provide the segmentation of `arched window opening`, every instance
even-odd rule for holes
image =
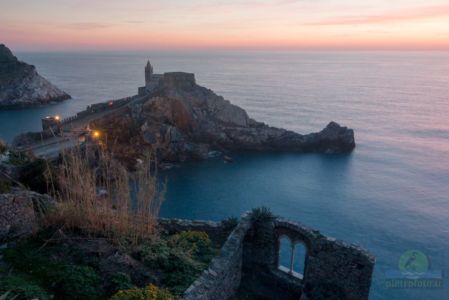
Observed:
[[[295,276],[302,279],[304,275],[305,270],[306,254],[306,248],[304,244],[300,242],[295,243],[294,252],[294,258],[292,271],[294,276]]]
[[[290,264],[291,252],[291,248],[292,246],[289,238],[285,236],[282,236],[279,240],[279,254],[278,252],[279,257],[279,261],[278,266],[279,270],[283,271],[288,273],[290,268],[289,269]]]
[[[304,276],[305,267],[306,253],[306,248],[304,244],[300,242],[294,243],[292,244],[288,237],[282,236],[279,240],[279,260],[278,269],[302,280]]]

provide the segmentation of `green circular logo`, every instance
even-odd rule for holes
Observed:
[[[428,257],[421,252],[417,250],[410,250],[402,254],[399,260],[399,270],[403,272],[423,273],[428,271],[429,265]]]

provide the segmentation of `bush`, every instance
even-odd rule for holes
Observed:
[[[176,295],[182,294],[196,279],[200,275],[202,271],[207,265],[193,260],[190,256],[183,253],[175,252],[170,254],[169,259],[168,258],[169,263],[164,272],[166,275],[162,282],[166,286]]]
[[[158,237],[155,237],[143,243],[140,247],[138,254],[139,258],[148,266],[152,268],[161,268],[163,269],[167,267],[169,262],[169,257],[172,250],[167,244],[167,241],[162,239]]]
[[[185,253],[189,253],[196,259],[203,262],[208,262],[212,257],[214,253],[211,246],[211,242],[207,233],[203,232],[193,231],[186,231],[174,235],[169,239],[168,243],[171,248],[177,249]]]
[[[47,182],[47,176],[46,176],[49,167],[47,161],[43,159],[36,159],[25,166],[22,171],[20,175],[19,181],[20,181],[26,186],[30,189],[39,193],[48,193]]]
[[[260,255],[262,255],[264,249],[273,242],[272,229],[272,223],[275,219],[275,217],[269,208],[265,207],[260,207],[252,210],[251,216],[251,220],[253,223],[254,233],[254,237],[256,251],[261,251]]]
[[[9,163],[13,165],[22,166],[30,162],[30,157],[26,154],[21,152],[15,151],[10,151],[9,154]]]
[[[124,290],[133,288],[134,286],[130,277],[127,273],[119,272],[112,276],[111,280],[113,292],[115,292],[119,290]]]
[[[27,281],[19,276],[8,275],[0,278],[0,295],[4,295],[8,293],[5,299],[11,299],[20,300],[33,299],[46,300],[50,298],[44,289],[43,289],[38,285],[32,282]]]
[[[262,206],[263,207],[256,208],[252,210],[251,217],[252,222],[257,223],[268,223],[274,221],[275,217],[269,208]]]
[[[7,147],[6,143],[2,140],[0,140],[0,154],[2,154],[6,153],[7,149]]]
[[[113,295],[109,300],[174,300],[174,298],[167,289],[161,289],[154,285],[151,284],[146,287],[141,289],[137,288],[133,288],[125,290],[122,290]]]
[[[240,220],[236,217],[230,217],[221,221],[221,225],[223,226],[224,230],[229,231],[233,230],[237,225],[239,221]]]
[[[97,299],[102,298],[103,294],[101,287],[102,279],[93,268],[86,266],[70,265],[66,265],[54,273],[49,276],[53,278],[54,291],[58,299]]]
[[[153,239],[141,245],[138,251],[138,256],[148,267],[160,269],[165,276],[161,281],[174,295],[179,295],[191,284],[192,284],[205,268],[212,258],[215,252],[206,232],[188,231],[172,235],[164,239],[158,238]]]
[[[20,245],[15,248],[5,250],[4,255],[5,261],[11,265],[14,269],[48,290],[54,292],[56,298],[61,299],[95,299],[102,298],[104,295],[101,285],[102,281],[97,272],[91,267],[79,265],[72,265],[52,260],[43,252],[35,252],[39,248],[39,244],[32,241],[28,243]]]

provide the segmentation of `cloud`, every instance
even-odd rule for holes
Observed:
[[[392,12],[376,15],[354,16],[346,16],[331,18],[315,22],[302,23],[302,25],[315,26],[323,26],[346,25],[375,24],[397,22],[432,18],[436,17],[449,16],[449,5],[441,5],[439,6],[430,6]]]
[[[146,22],[139,20],[126,20],[128,21],[124,21],[124,23],[131,24],[142,24]]]
[[[107,23],[87,22],[74,22],[76,23],[71,23],[65,24],[62,26],[69,29],[84,30],[92,30],[97,29],[108,28],[114,26],[114,24]]]

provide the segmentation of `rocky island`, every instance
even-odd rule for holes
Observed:
[[[22,107],[26,107],[45,104],[62,101],[71,98],[68,94],[62,91],[38,74],[34,66],[18,60],[5,45],[0,44],[0,108]]]
[[[333,122],[329,123],[321,132],[303,135],[289,130],[272,127],[250,118],[245,110],[231,103],[211,90],[197,84],[194,74],[178,72],[159,74],[153,74],[153,67],[148,63],[146,67],[146,86],[139,88],[139,95],[128,103],[125,109],[117,113],[111,113],[94,121],[90,126],[106,132],[111,146],[116,146],[115,152],[127,153],[134,157],[144,149],[150,146],[157,149],[161,160],[175,162],[190,160],[200,160],[208,158],[212,152],[247,151],[283,151],[294,152],[345,153],[351,152],[355,148],[354,131]]]

